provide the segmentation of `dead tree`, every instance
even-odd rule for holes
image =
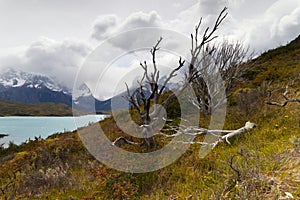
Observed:
[[[138,81],[139,87],[132,95],[128,86],[126,83],[127,93],[127,99],[137,111],[140,118],[142,122],[141,129],[142,127],[142,133],[144,140],[144,142],[147,146],[148,150],[154,147],[156,147],[156,143],[153,137],[153,132],[156,125],[159,120],[158,116],[160,109],[156,108],[155,106],[159,104],[161,96],[165,90],[169,82],[184,65],[185,61],[183,61],[181,57],[176,68],[172,70],[162,85],[159,85],[160,77],[160,72],[156,64],[156,54],[159,49],[159,45],[162,40],[162,36],[157,42],[155,46],[150,50],[152,57],[152,62],[153,72],[151,72],[148,65],[146,61],[139,63],[144,72],[142,79]],[[149,110],[154,103],[154,110],[153,111]],[[150,94],[147,94],[147,89],[150,89]],[[164,104],[165,108],[167,105],[165,102]]]
[[[245,47],[239,42],[238,41],[232,44],[231,45],[228,41],[224,41],[223,43],[219,45],[215,45],[211,48],[209,49],[215,49],[212,54],[211,56],[214,63],[211,67],[218,69],[220,73],[225,85],[226,91],[227,92],[234,86],[235,82],[240,80],[241,78],[249,68],[250,65],[247,63],[252,57],[253,53],[249,53],[249,47]]]
[[[161,97],[164,92],[166,92],[167,86],[173,78],[177,76],[178,71],[185,66],[185,61],[180,57],[177,66],[170,72],[165,80],[160,84],[162,81],[160,71],[157,66],[156,56],[157,52],[160,48],[159,46],[162,41],[161,37],[150,51],[152,56],[151,67],[146,61],[139,63],[144,72],[142,78],[138,81],[139,89],[132,94],[130,89],[126,83],[127,93],[126,98],[137,112],[139,117],[142,122],[140,126],[142,128],[143,142],[147,147],[149,151],[157,146],[154,138],[156,126],[163,121],[162,108],[166,109],[176,96],[184,91],[192,82],[196,78],[201,74],[196,65],[199,61],[203,48],[209,43],[216,38],[215,33],[218,28],[227,15],[225,7],[220,13],[212,29],[208,27],[205,30],[200,39],[199,30],[202,22],[201,18],[195,30],[195,35],[191,34],[192,43],[191,52],[191,59],[189,63],[188,68],[184,83],[180,88],[167,97],[168,98],[161,103]],[[150,94],[146,92],[149,88]],[[128,141],[123,139],[119,138],[119,140]],[[116,140],[113,144],[117,142]],[[160,104],[160,106],[156,105]]]
[[[252,56],[249,52],[249,48],[245,48],[242,44],[238,42],[231,44],[227,41],[225,41],[221,44],[207,45],[202,52],[201,60],[198,61],[197,65],[198,77],[193,80],[193,87],[197,94],[197,98],[195,105],[204,112],[210,114],[212,110],[216,109],[223,103],[227,96],[225,96],[213,105],[212,100],[217,96],[220,88],[216,87],[221,84],[224,88],[227,94],[237,81],[241,79],[241,78],[249,68],[250,65],[247,63]],[[220,73],[222,83],[215,83],[215,80],[208,80],[209,74]]]

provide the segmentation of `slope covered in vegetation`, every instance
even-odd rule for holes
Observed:
[[[72,110],[72,108],[64,104],[52,103],[47,103],[29,104],[23,103],[4,100],[0,99],[0,115],[3,116],[71,116],[73,115]]]
[[[250,82],[252,86],[259,86],[263,81],[286,82],[295,77],[299,76],[300,60],[300,34],[295,40],[284,46],[274,49],[267,51],[257,58],[253,60],[252,64],[253,64],[252,68],[245,76]]]
[[[287,104],[284,108],[266,105],[268,90],[266,82],[273,80],[272,86],[277,90],[271,98],[281,102],[282,96],[279,87],[283,87],[298,76],[300,69],[300,50],[298,38],[286,46],[266,52],[253,61],[253,66],[240,83],[232,91],[228,103],[226,120],[224,129],[236,129],[242,126],[249,120],[257,124],[257,128],[242,135],[231,139],[231,145],[223,143],[215,148],[204,158],[199,157],[199,148],[198,144],[191,145],[182,157],[167,167],[154,172],[142,174],[135,174],[119,172],[101,164],[90,155],[81,142],[76,132],[69,133],[55,134],[44,140],[37,140],[18,146],[10,144],[9,148],[1,150],[0,193],[2,199],[261,199],[300,198],[300,105],[296,103]],[[114,139],[123,134],[111,117],[99,123],[109,138]],[[300,97],[300,85],[298,80],[291,86],[289,96]],[[130,151],[139,152],[147,151],[144,147],[138,148],[124,144],[122,147]],[[201,117],[201,124],[205,125],[210,121],[209,117]],[[162,144],[167,141],[161,140]],[[122,118],[122,113],[118,116]]]

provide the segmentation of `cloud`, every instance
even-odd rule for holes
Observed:
[[[251,1],[225,0],[199,0],[198,9],[196,7],[182,12],[174,22],[172,27],[181,27],[182,30],[186,30],[189,28],[183,25],[185,21],[191,21],[195,19],[195,16],[203,16],[203,29],[207,26],[212,26],[217,16],[224,6],[228,7],[228,16],[221,25],[216,34],[218,35],[220,39],[225,38],[231,40],[238,40],[248,45],[258,53],[260,53],[269,49],[282,45],[298,36],[300,32],[300,18],[299,14],[300,4],[299,0],[269,0],[263,1],[255,0]]]
[[[299,20],[299,16],[300,2],[296,0],[279,0],[274,3],[261,15],[257,17],[246,18],[242,19],[240,23],[238,21],[236,24],[236,32],[240,32],[235,36],[240,39],[243,39],[257,51],[260,52],[282,45],[298,36],[300,32]],[[241,29],[237,30],[240,25]]]
[[[192,6],[192,1],[168,2],[159,3],[157,9],[151,1],[144,11],[130,13],[126,12],[120,12],[121,9],[114,11],[118,14],[102,15],[94,20],[89,38],[92,45],[105,44],[99,52],[101,59],[87,67],[85,72],[82,72],[82,81],[88,82],[92,89],[96,88],[95,84],[99,78],[99,69],[106,67],[113,62],[103,80],[102,87],[106,90],[97,92],[97,96],[109,97],[114,90],[112,83],[117,83],[124,76],[129,77],[126,81],[130,83],[132,73],[141,61],[147,60],[151,61],[149,50],[162,35],[164,39],[161,44],[162,49],[157,54],[158,63],[167,66],[176,67],[179,55],[186,56],[190,48],[190,33],[194,33],[194,27],[203,16],[202,31],[208,26],[213,26],[217,16],[224,6],[228,6],[228,15],[216,33],[220,39],[238,40],[247,44],[259,53],[286,43],[299,35],[300,31],[300,0],[254,0],[250,1],[242,0],[200,0]],[[50,39],[46,37],[42,37],[22,49],[8,54],[4,48],[0,53],[0,67],[21,67],[26,71],[30,71],[42,73],[55,77],[68,86],[72,87],[75,75],[86,57],[92,50],[86,43],[68,39],[59,41]],[[174,32],[188,39],[188,43],[178,38]],[[126,53],[132,53],[134,56],[126,56]],[[114,56],[116,55],[123,55],[122,59]],[[138,6],[131,10],[141,10]],[[166,29],[175,31],[166,33]],[[174,51],[167,53],[163,49]],[[164,11],[159,13],[164,6]],[[171,8],[176,8],[176,13]],[[120,17],[125,13],[126,17]],[[123,87],[125,83],[119,83]],[[97,52],[93,55],[98,56]],[[168,18],[165,16],[173,16]]]
[[[138,35],[139,34],[134,35],[126,33],[126,32],[138,29],[153,27],[163,27],[163,23],[161,18],[156,11],[152,11],[148,13],[142,12],[136,12],[131,14],[122,21],[117,24],[117,17],[109,15],[105,16],[100,16],[94,24],[92,38],[102,41],[105,39],[110,39],[109,41],[115,46],[122,49],[126,50],[131,49],[131,47],[138,43],[143,47],[143,44],[148,40],[154,38],[157,40],[160,36],[159,32],[154,33],[154,32],[148,33],[150,34]],[[111,39],[109,38],[115,36],[118,35],[117,38]]]
[[[42,37],[35,41],[28,47],[19,52],[14,54],[13,53],[2,58],[6,62],[1,62],[1,68],[18,68],[24,71],[42,73],[55,78],[68,87],[72,88],[73,84],[78,68],[81,64],[83,60],[91,50],[89,46],[85,43],[72,40],[55,41],[46,37]]]
[[[152,27],[160,27],[162,24],[162,20],[161,18],[156,11],[152,11],[148,13],[141,12],[137,12],[130,15],[124,20],[120,27],[120,30],[129,30],[137,28]]]
[[[224,7],[228,5],[229,2],[226,0],[200,0],[199,3],[199,11],[202,16],[215,15],[219,13]]]
[[[207,27],[212,27],[220,11],[226,6],[228,7],[228,16],[220,26],[216,34],[221,39],[238,40],[248,45],[258,53],[262,52],[270,48],[274,48],[285,43],[298,36],[300,29],[299,23],[300,19],[299,15],[300,3],[298,0],[267,0],[262,2],[259,0],[248,1],[242,0],[199,0],[198,3],[178,13],[176,19],[163,19],[157,12],[153,11],[148,13],[142,12],[131,13],[129,16],[110,27],[108,32],[104,36],[116,36],[116,34],[121,34],[109,41],[114,47],[126,50],[131,50],[135,47],[140,46],[141,48],[146,46],[151,40],[153,45],[159,37],[163,36],[163,32],[158,29],[154,31],[149,29],[148,33],[142,29],[150,27],[156,27],[162,29],[168,29],[176,31],[189,37],[190,33],[194,33],[194,27],[203,16],[201,32]],[[137,28],[142,28],[141,30],[134,34],[125,32]],[[104,34],[99,30],[98,34],[94,33],[94,36]],[[98,40],[102,40],[104,37],[98,37]]]
[[[102,40],[108,37],[109,37],[112,32],[112,29],[117,25],[118,17],[115,15],[105,15],[101,16],[98,16],[93,25],[93,30],[92,35],[91,37],[98,40]]]
[[[120,22],[117,16],[115,15],[104,15],[97,17],[93,24],[93,32],[91,36],[91,37],[100,41],[114,34],[138,28],[153,27],[160,27],[162,24],[162,20],[158,13],[154,11],[147,13],[140,11],[141,12],[136,12],[131,14],[122,21]]]
[[[280,19],[278,26],[278,36],[285,38],[288,40],[289,38],[293,38],[299,34],[300,32],[300,20],[299,22],[300,16],[300,7],[299,7],[294,10],[294,11]]]
[[[41,37],[36,41],[32,43],[24,53],[24,65],[23,67],[27,70],[37,72],[44,73],[51,76],[54,76],[63,83],[69,87],[72,87],[75,75],[79,67],[83,60],[88,54],[90,50],[89,46],[85,43],[72,40],[56,41],[45,37]]]

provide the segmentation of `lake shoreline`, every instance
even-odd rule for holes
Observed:
[[[70,117],[74,116],[75,117],[89,115],[111,115],[111,111],[96,111],[96,113],[87,113],[75,111],[77,112],[70,114],[65,115],[67,114],[56,115],[52,114],[48,115],[37,115],[31,114],[33,115],[29,114],[20,114],[4,115],[0,114],[0,118],[5,117]]]
[[[30,138],[34,138],[39,136],[45,138],[53,134],[67,132],[76,130],[79,128],[87,126],[91,123],[95,123],[103,120],[110,115],[83,115],[81,116],[9,116],[0,118],[0,133],[1,143],[5,143],[6,145],[11,141],[18,145],[24,142]]]

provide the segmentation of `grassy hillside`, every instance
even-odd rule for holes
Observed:
[[[133,174],[120,172],[106,167],[93,158],[86,150],[82,144],[76,132],[72,132],[53,135],[45,140],[37,140],[18,146],[10,144],[9,148],[0,150],[0,194],[3,199],[105,199],[260,199],[286,199],[290,194],[296,199],[300,199],[300,105],[296,103],[289,104],[283,108],[266,105],[266,89],[264,83],[273,79],[276,86],[286,85],[290,79],[294,79],[300,71],[300,51],[299,38],[289,45],[275,49],[265,53],[254,61],[251,69],[246,75],[244,80],[235,87],[229,100],[225,125],[224,129],[236,129],[242,126],[249,120],[258,124],[257,128],[240,136],[230,139],[231,145],[224,143],[218,146],[204,158],[199,157],[199,145],[193,144],[183,156],[170,166],[154,172],[142,174]],[[109,138],[113,139],[123,134],[111,117],[99,123]],[[291,86],[289,95],[300,97],[300,83],[296,82]],[[137,148],[128,145],[121,146],[132,152],[145,152],[145,147]],[[277,90],[272,97],[276,100],[282,100],[281,90]],[[201,125],[207,124],[209,118],[201,117]],[[168,140],[162,140],[161,145],[166,144]],[[122,113],[118,116],[122,119]]]
[[[72,108],[64,104],[50,103],[29,104],[4,100],[0,99],[0,116],[72,116]]]
[[[299,76],[300,66],[300,34],[297,38],[285,46],[280,47],[266,52],[256,59],[253,60],[251,69],[245,76],[248,80],[248,85],[255,87],[259,86],[264,81],[274,81],[275,83],[286,82],[295,77]]]

